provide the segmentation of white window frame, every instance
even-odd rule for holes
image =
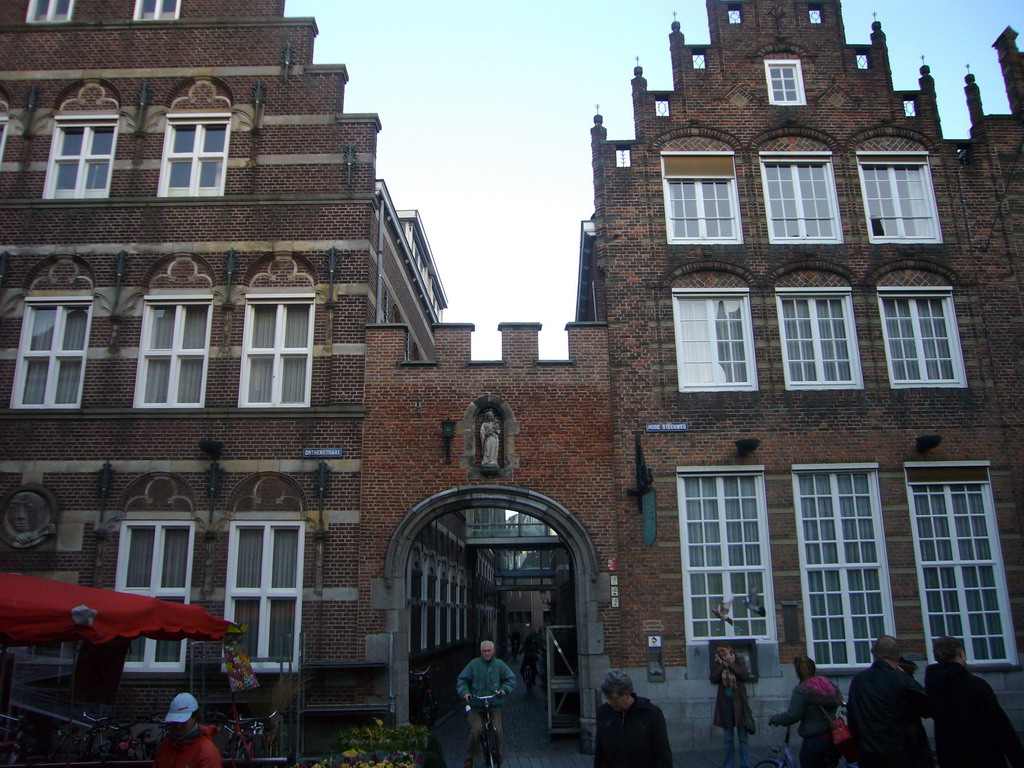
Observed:
[[[858,169],[869,241],[873,243],[898,242],[943,242],[933,183],[930,171],[929,156],[927,152],[857,152]],[[878,198],[869,197],[868,181],[865,177],[865,166],[882,166],[888,168],[887,177],[890,190],[896,187],[898,181],[895,175],[898,169],[916,169],[920,172],[919,179],[921,198],[917,200],[918,211],[910,210],[915,202],[908,198],[900,199],[898,192],[893,194],[891,216],[872,216],[872,208],[878,213],[886,213],[878,209]],[[907,233],[907,221],[929,222],[932,232],[925,234]],[[891,233],[876,234],[873,219],[893,221],[895,231]]]
[[[749,295],[749,289],[703,289],[684,288],[673,290],[673,310],[679,391],[757,390],[758,386]],[[723,368],[715,314],[715,303],[719,301],[738,301],[740,305],[740,329],[743,335],[743,358],[725,361],[725,365],[743,363],[746,369],[746,380],[729,382]],[[698,339],[689,342],[683,338],[683,306],[685,302],[705,302],[706,340]],[[684,352],[688,347],[692,348],[698,343],[707,343],[708,359],[692,360],[689,365],[710,365],[711,381],[691,381],[687,374]]]
[[[890,385],[892,389],[930,387],[965,388],[967,384],[952,289],[948,287],[938,287],[934,288],[878,287],[877,291]],[[951,378],[931,378],[927,376],[928,351],[923,343],[922,323],[928,320],[921,318],[918,302],[926,300],[941,300],[946,331],[945,341],[949,350],[949,362],[952,368]],[[911,313],[909,320],[913,329],[912,340],[919,374],[918,378],[898,377],[892,352],[894,340],[890,338],[889,320],[884,303],[890,300],[908,300]]]
[[[75,0],[68,0],[68,7],[65,15],[57,19],[57,8],[58,0],[31,0],[29,4],[28,13],[26,19],[27,23],[60,23],[72,21]],[[47,6],[46,11],[42,14],[38,13],[41,2],[46,2]]]
[[[806,105],[806,96],[802,71],[802,62],[798,59],[766,59],[764,62],[769,104],[783,106],[799,106]],[[781,71],[790,69],[794,83],[794,96],[791,100],[787,98],[779,99],[773,79],[773,71]]]
[[[118,564],[115,588],[120,591],[163,599],[186,604],[190,602],[195,532],[194,522],[187,520],[148,520],[133,519],[124,522],[120,530]],[[140,529],[154,530],[153,560],[151,564],[150,587],[131,587],[127,583],[131,539],[134,531]],[[185,584],[180,587],[165,587],[160,583],[163,570],[167,529],[188,530],[187,559],[185,566]],[[173,642],[139,638],[133,641],[143,643],[143,661],[126,661],[124,667],[126,671],[173,672],[184,672],[186,657],[183,641],[177,641],[179,648],[178,660],[172,662],[156,661],[157,642]]]
[[[715,466],[711,467],[676,467],[678,496],[683,598],[687,642],[698,643],[712,638],[749,637],[774,641],[776,632],[772,578],[772,569],[763,466]],[[747,545],[743,555],[756,553],[760,562],[752,565],[731,562],[727,523],[724,514],[724,505],[726,481],[752,479],[753,500],[756,505],[756,520],[745,519],[746,523],[754,522],[758,540]],[[711,521],[699,519],[689,520],[685,482],[689,480],[713,480],[715,485],[715,502],[719,513],[717,526]],[[714,544],[706,535],[717,527],[720,562],[709,565],[691,560],[690,528],[705,523],[694,546]],[[767,614],[762,618],[742,605],[747,593],[733,594],[731,580],[740,574],[749,586],[749,580],[760,581],[762,588],[761,603]],[[692,580],[707,576],[722,578],[721,590],[706,589],[701,596],[692,589]],[[734,624],[719,620],[710,613],[719,601],[733,599],[730,610]],[[704,600],[708,615],[695,616],[695,606],[698,600]],[[763,631],[752,631],[759,622],[764,622]],[[698,626],[707,626],[708,632],[698,632]]]
[[[239,407],[308,407],[310,402],[315,306],[314,296],[310,294],[291,294],[287,295],[251,295],[247,298],[242,359],[241,383],[239,395]],[[302,402],[281,402],[281,393],[283,382],[283,359],[304,355],[306,360],[304,379],[305,390]],[[308,307],[307,339],[304,347],[284,347],[285,324],[283,320],[286,306],[299,305]],[[254,347],[252,341],[255,311],[256,306],[276,305],[278,309],[275,324],[275,338],[273,347]],[[270,401],[250,401],[249,392],[252,375],[252,365],[255,360],[272,358],[272,392]]]
[[[877,637],[894,631],[894,614],[891,594],[879,488],[877,462],[839,465],[825,464],[793,465],[792,480],[800,558],[806,644],[819,666],[843,669],[861,668],[871,662],[870,647]],[[839,610],[818,615],[815,609],[822,598],[817,594],[812,595],[812,573],[834,574],[839,581],[824,599],[839,600]],[[822,506],[830,505],[832,514],[811,515],[811,504],[801,487],[801,480],[809,476],[827,480],[828,492]],[[843,494],[838,484],[842,475],[859,475],[864,477],[864,490],[858,493]],[[818,542],[823,541],[831,525],[835,547],[833,562],[827,562],[814,551]],[[870,514],[843,515],[844,511],[852,510],[857,501],[868,504]],[[875,549],[873,560],[857,560],[864,552],[858,544],[872,544]],[[831,653],[838,645],[846,655],[847,662],[837,662]],[[877,584],[873,590],[857,582],[861,573]],[[877,602],[870,613],[867,604],[872,591]],[[857,537],[848,537],[847,533],[857,523]],[[818,536],[808,534],[819,521]],[[815,493],[815,499],[825,495]]]
[[[88,354],[92,314],[92,299],[80,297],[26,298],[12,396],[11,407],[15,409],[75,409],[80,408]],[[32,326],[36,312],[49,309],[57,309],[57,315],[53,332],[50,350],[31,350]],[[82,350],[59,350],[58,346],[65,330],[68,310],[81,309],[86,310],[86,321]],[[73,402],[55,403],[60,364],[64,362],[80,362],[80,369],[77,385],[77,393]],[[43,403],[24,403],[24,392],[31,361],[44,360],[48,361]]]
[[[256,629],[255,658],[265,658],[269,655],[270,639],[270,601],[276,599],[294,599],[295,613],[291,653],[293,662],[298,662],[300,631],[302,624],[302,604],[305,525],[299,521],[271,521],[242,519],[231,522],[229,528],[229,543],[224,616],[230,621],[235,621],[235,599],[256,599],[260,600],[259,625]],[[263,529],[263,541],[260,587],[237,587],[239,529]],[[297,530],[295,587],[272,587],[273,530]],[[279,662],[255,661],[252,666],[255,671],[279,671]],[[254,627],[249,627],[247,634],[253,632]]]
[[[761,152],[760,156],[761,174],[770,243],[841,243],[843,239],[841,218],[839,210],[832,160],[832,152]],[[803,168],[819,168],[824,170],[824,178],[819,180],[824,186],[824,201],[828,206],[828,219],[831,223],[832,235],[809,234],[809,222],[825,221],[820,215],[812,218],[811,200],[804,198],[802,192],[805,180],[798,177]],[[772,186],[788,184],[792,209],[788,211],[780,208],[782,200],[772,196]],[[796,234],[776,234],[775,221],[796,221],[798,230]],[[769,180],[769,168],[789,168],[792,172],[792,180]]]
[[[667,243],[708,243],[737,244],[742,243],[742,222],[740,213],[734,154],[730,152],[671,152],[662,154],[662,171]],[[675,175],[668,170],[666,162],[671,157],[712,158],[716,157],[732,159],[733,170],[730,176],[693,174]],[[681,194],[685,185],[693,184],[694,199],[693,203],[696,207],[696,216],[688,219],[674,215],[677,209],[675,203],[682,200],[682,194],[675,195],[677,188]],[[699,231],[696,236],[676,235],[675,221],[695,220]],[[716,221],[731,221],[732,233],[728,235],[709,234],[708,222],[712,219]],[[730,210],[728,216],[709,216],[709,206],[713,207],[724,203],[728,204]],[[708,196],[709,189],[726,183],[726,196],[717,198]]]
[[[118,119],[115,115],[108,117],[56,117],[52,138],[43,198],[50,199],[104,198],[109,196],[118,136]],[[83,129],[82,150],[78,155],[65,156],[60,154],[68,129]],[[110,152],[105,154],[91,154],[91,148],[96,129],[111,129],[112,133]],[[77,168],[74,189],[57,189],[60,168],[73,165]],[[87,188],[90,167],[102,164],[107,168],[104,187],[100,188]]]
[[[930,658],[932,644],[939,636],[950,634],[963,641],[968,664],[1018,664],[1015,632],[1009,600],[999,527],[997,522],[990,477],[985,481],[912,482],[908,477],[906,483],[913,533],[916,565],[923,621]],[[977,633],[973,631],[972,620],[977,621],[977,612],[967,606],[965,573],[974,568],[989,568],[996,599],[995,609],[1001,624],[1001,635],[1005,654],[1001,657],[983,658],[978,655],[973,641]],[[943,517],[948,528],[949,558],[940,558],[936,547],[934,557],[926,559],[924,540],[929,532],[924,525],[923,515],[919,514],[918,495],[929,488],[933,494],[941,492],[946,513]],[[952,589],[946,589],[946,601],[955,596],[960,618],[960,631],[945,625],[940,630],[942,606],[929,601],[926,572],[929,568],[942,568],[953,575]],[[976,515],[970,520],[961,520],[961,527],[956,526],[955,504],[950,503],[953,493],[969,493],[982,504],[981,515]],[[905,469],[921,467],[940,468],[990,467],[990,461],[966,461],[962,462],[905,462]],[[978,524],[984,524],[989,556],[977,556],[978,549],[969,545],[982,540],[978,533]]]
[[[172,114],[167,116],[158,195],[162,197],[223,196],[224,194],[230,148],[231,128],[231,115],[226,113]],[[205,139],[207,128],[211,126],[221,126],[225,128],[224,149],[214,152],[205,152],[200,149]],[[193,127],[197,128],[193,149],[188,152],[174,152],[174,138],[178,129],[183,127]],[[189,183],[187,187],[170,187],[172,164],[187,161],[191,161]],[[216,186],[201,187],[201,167],[203,163],[219,160],[222,166]]]
[[[181,0],[174,0],[175,8],[169,12],[161,7],[166,0],[154,0],[155,4],[155,11],[150,15],[144,15],[144,7],[146,0],[136,0],[136,6],[134,16],[134,20],[173,20],[179,18],[181,2]]]
[[[208,370],[212,314],[212,299],[208,297],[151,295],[145,297],[144,311],[139,349],[139,363],[137,372],[134,404],[136,408],[201,408],[205,402],[205,388]],[[199,398],[198,402],[178,402],[180,374],[183,362],[202,358],[202,367]],[[205,336],[202,349],[183,348],[185,307],[204,307],[206,311]],[[150,363],[158,358],[169,361],[167,389],[167,402],[145,402]],[[154,350],[151,346],[154,310],[174,308],[173,338],[170,348]]]
[[[6,114],[0,114],[0,162],[2,164],[8,130],[8,115]]]
[[[851,289],[787,288],[777,288],[776,293],[776,303],[778,316],[786,385],[788,390],[863,389],[863,381],[851,293]],[[787,320],[785,316],[785,303],[806,301],[809,311],[807,321],[810,326],[810,338],[795,340],[789,337]],[[840,302],[842,315],[840,319],[845,330],[845,336],[842,340],[823,338],[822,318],[820,314],[820,302]],[[835,378],[830,380],[826,373],[826,349],[831,342],[838,346],[842,343],[851,374],[845,379]],[[813,379],[797,380],[793,374],[792,343],[807,342],[812,346],[811,357],[805,361],[813,364],[815,372]],[[833,326],[838,318],[823,318]]]

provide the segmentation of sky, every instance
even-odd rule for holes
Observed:
[[[286,0],[286,16],[315,16],[319,28],[314,62],[347,65],[350,78],[345,95],[345,113],[377,113],[381,118],[377,171],[399,209],[418,209],[449,301],[443,321],[474,324],[472,355],[477,360],[501,359],[499,322],[541,322],[540,358],[567,358],[566,324],[574,319],[580,224],[594,213],[589,130],[598,104],[611,141],[634,138],[630,82],[638,57],[651,91],[672,88],[668,41],[674,12],[689,45],[709,42],[705,0],[617,0],[522,0],[500,3],[490,0]],[[967,138],[970,129],[963,91],[966,64],[976,76],[986,113],[1008,113],[1009,108],[993,42],[1007,25],[1024,33],[1024,3],[1019,0],[845,0],[842,5],[848,43],[868,44],[875,11],[887,38],[895,89],[917,89],[922,54],[934,79],[945,138]]]

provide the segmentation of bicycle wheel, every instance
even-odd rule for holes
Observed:
[[[484,753],[485,765],[489,768],[499,768],[501,761],[498,746],[499,742],[496,728],[492,722],[488,722],[485,727],[484,732],[487,736],[487,741],[489,744],[489,749]]]
[[[755,764],[754,768],[782,768],[783,764],[783,761],[776,759],[768,758],[770,759],[765,759]]]

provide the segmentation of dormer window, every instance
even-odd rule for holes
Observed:
[[[74,0],[30,0],[27,22],[70,22]]]
[[[738,24],[742,23],[742,6],[739,4],[728,4],[727,14],[728,20],[730,24]]]
[[[822,24],[822,6],[819,4],[810,4],[808,7],[808,19],[811,24]]]
[[[135,19],[140,20],[150,20],[177,19],[179,15],[179,10],[180,0],[137,0],[136,4]]]
[[[806,101],[802,76],[801,62],[797,60],[765,60],[766,77],[770,104],[791,106],[796,105],[805,105]]]

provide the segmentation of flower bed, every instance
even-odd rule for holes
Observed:
[[[374,726],[350,728],[340,732],[335,739],[331,753],[316,762],[299,764],[294,768],[446,768],[441,747],[435,736],[425,726],[407,726],[399,728],[385,727],[381,720],[375,719]]]

